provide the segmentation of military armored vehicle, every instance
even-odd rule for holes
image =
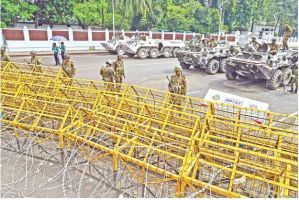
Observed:
[[[290,52],[292,51],[284,52],[280,52],[275,55],[271,55],[267,52],[269,47],[265,44],[263,44],[255,51],[247,52],[249,51],[244,51],[240,54],[234,57],[227,59],[226,66],[226,78],[229,80],[235,80],[239,77],[254,80],[266,80],[266,87],[271,90],[277,89],[279,86],[287,85],[290,81],[292,77],[292,69],[295,65],[298,60],[297,52]]]
[[[187,69],[188,69],[192,66],[196,68],[203,69],[205,69],[207,74],[208,74],[212,75],[218,73],[216,72],[224,73],[225,69],[226,59],[234,54],[234,47],[231,46],[229,49],[227,45],[221,47],[220,46],[213,48],[209,48],[201,47],[203,48],[198,48],[197,51],[182,51],[176,52],[176,56],[182,68]]]
[[[118,38],[120,37],[113,38],[113,39],[103,43],[101,43],[104,48],[111,53],[115,53],[117,54],[124,53],[124,50],[122,49],[122,45],[128,43],[126,42],[130,41],[130,39],[130,38],[126,36],[123,38]]]
[[[131,41],[123,45],[122,47],[127,55],[130,57],[132,57],[135,55],[142,59],[149,57],[152,58],[156,58],[160,56],[162,56],[166,58],[173,56],[174,57],[175,56],[175,52],[185,47],[185,43],[182,41],[177,40],[163,41],[156,40],[150,39],[147,36],[146,40],[137,40]]]

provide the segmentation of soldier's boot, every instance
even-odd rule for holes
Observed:
[[[295,94],[297,94],[298,89],[298,85],[295,85],[294,95]]]
[[[293,93],[293,84],[291,84],[291,88],[292,89],[288,90],[288,92]]]

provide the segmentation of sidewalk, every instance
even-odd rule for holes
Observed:
[[[111,54],[108,51],[104,50],[70,50],[66,52],[71,55],[88,54],[99,54],[104,55]],[[30,56],[30,52],[26,51],[13,51],[9,52],[9,54],[11,57],[15,57]],[[39,57],[40,56],[52,56],[53,54],[53,52],[51,51],[37,51]]]

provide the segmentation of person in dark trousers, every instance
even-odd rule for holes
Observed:
[[[61,42],[61,44],[60,48],[62,60],[65,60],[65,52],[66,48],[65,47],[64,42]]]
[[[59,49],[56,44],[57,43],[53,43],[52,47],[52,51],[53,51],[56,64],[56,65],[60,65],[60,61],[58,56],[59,50]]]

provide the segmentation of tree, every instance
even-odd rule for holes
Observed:
[[[134,30],[139,29],[140,27],[140,25],[141,19],[145,17],[146,18],[151,16],[152,14],[152,8],[153,4],[152,0],[120,0],[118,3],[122,6],[120,6],[122,9],[122,13],[124,21],[128,18],[128,14],[131,13],[133,13],[132,18],[131,29]],[[123,28],[123,23],[122,26]]]
[[[37,6],[31,3],[26,1],[16,0],[2,0],[1,3],[1,28],[6,27],[10,25],[12,25],[22,20],[28,20],[32,19],[34,15],[31,13],[33,13],[39,8]]]
[[[80,25],[84,28],[88,25],[99,24],[101,21],[100,10],[101,10],[99,5],[96,1],[92,0],[93,1],[88,1],[83,3],[79,3],[73,6],[73,13],[79,22]]]

